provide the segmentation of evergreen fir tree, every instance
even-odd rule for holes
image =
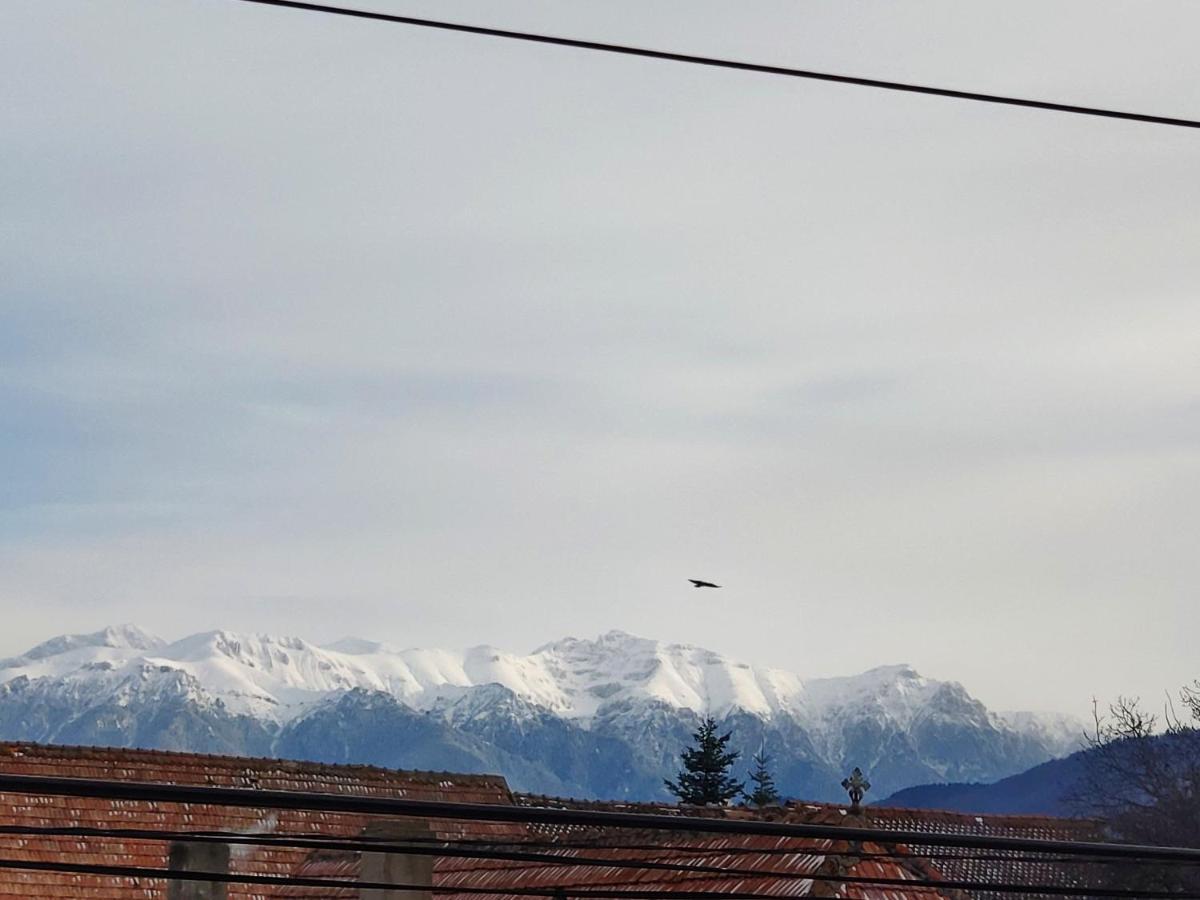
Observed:
[[[746,796],[750,803],[758,807],[780,804],[780,796],[776,788],[769,766],[770,758],[763,747],[752,758],[755,765],[749,774],[754,789]]]
[[[738,781],[729,774],[730,769],[741,754],[725,750],[730,738],[730,732],[719,737],[715,720],[711,716],[705,718],[693,736],[696,744],[682,752],[683,769],[678,773],[677,782],[665,781],[667,788],[678,797],[681,803],[696,805],[722,805],[743,792],[744,783]]]

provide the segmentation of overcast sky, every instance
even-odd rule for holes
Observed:
[[[1140,693],[1152,700],[1200,674],[1200,527],[1200,133],[549,48],[212,0],[4,0],[0,19],[0,657],[55,634],[130,620],[170,638],[213,627],[291,633],[321,642],[352,634],[408,645],[456,647],[485,642],[524,652],[552,638],[619,628],[822,676],[904,661],[931,676],[957,679],[993,707],[1086,711],[1092,694]],[[770,2],[373,1],[374,9],[1200,119],[1200,5],[1193,0]],[[726,584],[722,591],[692,591],[689,576]]]

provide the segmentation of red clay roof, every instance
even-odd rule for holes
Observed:
[[[1099,840],[1096,824],[1086,820],[1034,815],[989,815],[905,808],[865,807],[858,816],[848,816],[846,808],[820,804],[797,803],[788,806],[783,821],[823,823],[850,822],[860,825],[897,831],[1046,840]],[[1066,861],[1061,857],[1048,857],[1010,851],[972,851],[936,845],[914,845],[915,850],[936,855],[930,863],[946,880],[1041,884],[1063,887],[1083,887],[1094,881],[1095,868]],[[972,891],[971,896],[977,900],[1002,900],[1013,895],[986,891]]]
[[[504,900],[503,888],[515,886],[548,887],[567,885],[609,888],[667,894],[681,890],[729,893],[750,892],[780,898],[828,896],[866,900],[938,900],[946,895],[929,888],[872,886],[823,881],[820,876],[829,875],[915,880],[921,876],[897,859],[865,860],[840,855],[851,850],[847,842],[750,835],[695,835],[675,835],[665,841],[659,834],[655,849],[621,849],[613,847],[561,847],[552,852],[568,860],[573,856],[626,861],[664,862],[684,866],[706,866],[753,870],[755,875],[725,875],[589,865],[459,860],[442,860],[435,871],[435,884],[444,887],[495,888],[496,895],[438,895],[467,900]],[[888,848],[867,843],[861,847],[865,854],[885,853]],[[829,892],[814,892],[818,884]],[[608,837],[621,839],[615,832]]]
[[[928,874],[898,859],[863,859],[841,855],[851,850],[847,842],[758,836],[677,835],[664,842],[661,835],[608,833],[607,840],[638,844],[634,847],[565,846],[542,848],[543,852],[562,858],[562,862],[527,862],[440,857],[436,859],[433,877],[436,888],[469,888],[471,893],[438,892],[437,900],[511,900],[510,888],[565,889],[568,898],[572,888],[608,888],[669,895],[673,891],[750,892],[781,898],[821,896],[863,900],[938,900],[952,896],[931,888],[863,885],[823,880],[831,875],[916,881]],[[357,880],[361,868],[358,854],[317,851],[295,873],[306,877]],[[595,865],[597,858],[617,862],[646,861],[684,866],[708,866],[755,870],[753,876]],[[352,900],[357,892],[346,889],[286,888],[280,892],[280,897],[303,897],[312,900]],[[865,854],[885,854],[890,848],[867,843],[860,848]],[[584,857],[589,861],[571,864],[575,857]],[[473,893],[481,889],[492,889],[495,893]]]
[[[842,854],[850,846],[840,841],[753,836],[645,835],[640,843],[657,845],[653,850],[571,846],[580,843],[633,843],[629,831],[438,821],[429,825],[443,838],[476,837],[558,843],[552,852],[568,857],[580,855],[752,868],[764,873],[740,880],[700,873],[680,875],[654,870],[439,858],[434,871],[435,884],[451,887],[505,887],[567,884],[635,888],[651,893],[668,893],[673,889],[755,892],[777,897],[832,896],[865,900],[934,900],[948,895],[917,887],[899,889],[820,882],[820,875],[836,874],[911,879],[940,872],[947,878],[1077,884],[1061,866],[1010,859],[938,859],[934,870],[915,859],[866,859]],[[922,810],[867,808],[851,816],[845,808],[824,804],[799,804],[764,810],[738,808],[700,809],[661,804],[595,803],[511,794],[501,777],[389,770],[367,766],[350,766],[153,751],[0,743],[0,771],[7,773],[336,793],[416,799],[592,809],[869,826],[909,831],[1083,839],[1091,833],[1090,823],[1045,817],[979,816]],[[354,837],[369,824],[367,816],[350,814],[32,796],[0,793],[0,824],[224,831]],[[0,857],[165,868],[168,845],[156,841],[0,835]],[[163,881],[0,871],[0,898],[107,900],[163,897]],[[231,872],[357,879],[361,866],[358,854],[271,847],[234,846],[231,855]],[[280,890],[230,884],[229,896],[238,900],[275,897],[348,898],[358,892],[304,889]],[[450,895],[468,900],[500,900],[498,895]]]
[[[434,884],[441,888],[495,889],[496,894],[452,893],[434,895],[440,900],[509,900],[508,888],[542,888],[575,887],[639,890],[651,895],[675,891],[750,892],[781,898],[820,896],[867,900],[939,900],[956,895],[921,886],[904,887],[851,884],[821,879],[828,875],[909,880],[940,876],[913,859],[864,859],[845,841],[746,835],[678,834],[604,827],[530,825],[527,839],[540,851],[562,857],[563,863],[492,860],[440,857],[434,863]],[[515,794],[518,805],[574,809],[752,819],[760,814],[744,808],[691,808],[665,804],[586,801]],[[315,851],[296,874],[308,877],[358,879],[360,861],[357,854]],[[755,876],[679,872],[569,862],[576,858],[663,862],[681,866],[707,866],[755,870]],[[289,888],[281,896],[326,900],[349,900],[356,895],[350,890]],[[866,856],[894,854],[896,848],[867,843],[856,849]]]
[[[754,809],[743,807],[682,807],[670,804],[582,801],[518,794],[514,798],[519,805],[667,815],[680,815],[878,828],[899,831],[1037,839],[1082,840],[1097,839],[1096,824],[1085,820],[1042,816],[1006,815],[979,815],[947,811],[865,806],[856,813],[845,806],[822,803],[792,803],[785,806]],[[953,881],[979,881],[1040,884],[1068,887],[1086,886],[1088,868],[1056,858],[1039,859],[1029,854],[1006,851],[980,852],[933,845],[913,846],[909,851],[908,869]],[[604,834],[601,830],[574,827],[535,826],[540,835],[567,840]],[[1002,900],[1013,895],[978,890],[969,895],[977,900]],[[927,859],[921,854],[936,854],[935,858]]]
[[[0,773],[337,793],[426,800],[504,804],[513,802],[505,780],[497,776],[398,771],[366,766],[350,766],[140,750],[49,746],[23,743],[0,743]],[[206,804],[161,804],[0,793],[0,825],[65,826],[358,836],[369,821],[365,815],[259,808],[220,807]],[[0,857],[21,860],[57,860],[82,863],[162,868],[167,865],[168,844],[159,841],[0,835]],[[21,871],[0,871],[0,898],[108,900],[164,897],[163,881]],[[283,875],[293,873],[309,854],[306,850],[271,847],[234,846],[229,869],[236,873]],[[437,821],[430,824],[441,837],[510,837],[524,829],[507,824]],[[229,896],[241,900],[268,897],[263,887],[230,885]]]

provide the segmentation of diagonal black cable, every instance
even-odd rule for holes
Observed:
[[[463,33],[684,63],[928,95],[981,102],[1187,128],[1200,128],[1200,121],[1187,119],[959,90],[855,76],[844,75],[631,46],[418,18],[293,0],[238,0],[243,2]]]
[[[794,847],[703,847],[691,845],[683,847],[669,843],[633,843],[606,838],[583,839],[566,836],[556,840],[524,838],[506,841],[494,839],[432,836],[404,836],[404,844],[417,847],[429,844],[462,849],[477,848],[499,851],[516,848],[522,851],[599,850],[644,851],[669,855],[681,849],[685,850],[689,859],[729,856],[784,856],[804,852],[820,855],[826,852],[813,849],[801,851]],[[905,850],[859,851],[828,851],[827,855],[852,856],[857,859],[915,859],[966,861],[990,861],[1085,865],[1097,864],[1162,865],[1165,861],[1154,859],[1089,859],[1085,856],[1057,856],[1047,852],[1025,853],[1010,850],[987,853],[922,844],[903,844]],[[353,839],[368,846],[395,840],[384,837],[359,835]],[[1176,860],[1166,863],[1176,865],[1200,865],[1200,858],[1188,860]],[[226,832],[187,832],[187,834],[230,834]],[[287,836],[288,832],[274,832],[281,837]],[[0,835],[6,830],[0,826]]]
[[[0,835],[209,843],[443,857],[474,860],[540,863],[555,866],[623,868],[753,877],[808,878],[812,876],[770,868],[745,868],[704,862],[727,857],[765,856],[770,857],[800,855],[900,862],[927,861],[993,861],[1051,865],[1171,865],[1158,860],[1123,859],[1109,860],[1039,854],[999,853],[986,854],[939,850],[857,850],[846,847],[704,847],[676,844],[581,844],[526,842],[497,843],[406,836],[401,840],[379,836],[325,836],[318,833],[276,832],[258,834],[226,831],[198,831],[86,826],[46,826],[0,825]],[[646,856],[616,858],[575,855],[578,850],[638,852]],[[479,870],[460,867],[452,870],[456,873]]]
[[[504,849],[494,850],[455,847],[449,844],[419,843],[374,838],[366,839],[290,834],[250,834],[226,832],[198,832],[129,828],[104,828],[80,826],[0,826],[0,835],[173,841],[306,849],[317,849],[470,859],[474,860],[536,863],[542,866],[619,868],[670,872],[674,874],[733,875],[752,877],[765,876],[809,880],[814,876],[797,872],[766,869],[730,868],[717,865],[681,863],[629,858],[620,859],[572,855],[569,849],[556,853]],[[841,851],[803,848],[792,852],[818,856],[841,855]],[[455,875],[476,869],[457,868],[450,871]]]
[[[1088,842],[981,837],[841,826],[759,822],[673,816],[399,799],[387,797],[136,782],[118,782],[107,780],[0,774],[0,791],[162,803],[198,803],[239,807],[317,810],[352,813],[531,824],[601,826],[672,832],[725,833],[879,841],[1035,852],[1064,852],[1076,855],[1134,857],[1173,860],[1200,860],[1200,850],[1117,845]]]
[[[1129,858],[1192,862],[1200,859],[1200,848],[1164,847],[1079,841],[947,834],[838,825],[820,825],[534,807],[407,799],[321,792],[305,792],[24,775],[0,774],[0,792],[125,800],[155,803],[186,803],[249,808],[296,809],[447,820],[590,826],[662,831],[870,841],[878,843],[1046,853],[1101,858]]]
[[[132,839],[152,841],[174,841],[408,855],[457,857],[487,861],[535,862],[539,870],[547,867],[594,868],[664,871],[679,877],[648,883],[671,888],[697,882],[708,883],[717,878],[775,878],[787,881],[839,880],[820,873],[697,863],[692,854],[674,863],[658,858],[612,858],[575,856],[565,846],[560,853],[526,852],[422,843],[397,843],[378,838],[347,838],[285,833],[260,834],[71,826],[0,826],[0,835],[56,837]],[[955,881],[960,887],[1018,893],[1035,890],[1063,896],[1128,897],[1125,891],[1082,886],[1079,882],[1053,885],[1033,884],[998,884],[969,879]],[[822,857],[842,857],[854,860],[883,859],[898,863],[919,861],[923,856],[898,852],[884,853],[833,847],[829,848],[791,848],[788,853]],[[579,893],[597,889],[595,881],[548,885],[543,891]],[[448,869],[443,876],[450,882],[481,870],[495,874],[509,870],[486,866]],[[645,888],[647,882],[631,879],[607,882],[606,887],[619,890]],[[850,883],[879,883],[876,879],[863,876],[849,876]],[[692,848],[661,846],[647,849],[688,853]],[[913,884],[914,880],[882,877],[885,884]],[[438,893],[460,892],[452,883],[439,886]],[[1056,861],[1086,864],[1092,860],[1064,858]],[[934,883],[949,888],[944,877]],[[479,892],[468,886],[461,893]],[[1026,857],[1025,862],[1047,862]],[[505,889],[497,888],[492,893],[505,893]],[[1011,861],[1012,857],[991,857]],[[1119,860],[1123,863],[1143,861]],[[723,897],[727,892],[716,890]]]
[[[120,878],[140,878],[209,883],[411,891],[447,895],[558,898],[565,894],[573,900],[647,900],[648,896],[661,894],[667,900],[778,900],[777,895],[764,892],[675,890],[672,883],[661,883],[633,889],[608,887],[585,884],[548,886],[543,888],[462,886],[391,882],[352,881],[341,879],[189,871],[161,868],[0,858],[0,870],[54,872]],[[1022,896],[1036,895],[1134,900],[1200,900],[1200,893],[1188,891],[1138,890],[1075,887],[921,878],[893,878],[820,873],[811,875],[807,881],[921,889],[981,891]]]

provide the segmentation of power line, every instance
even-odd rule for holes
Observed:
[[[812,875],[771,868],[747,868],[705,863],[715,857],[803,855],[912,863],[921,861],[1016,862],[1038,865],[1163,865],[1162,861],[1135,859],[1106,860],[1033,854],[968,853],[946,850],[857,850],[844,847],[791,846],[782,848],[712,847],[672,844],[601,845],[535,842],[489,843],[404,836],[402,843],[385,837],[364,835],[331,837],[313,833],[277,832],[262,834],[221,831],[200,831],[82,826],[44,826],[0,825],[0,835],[186,842],[381,853],[493,861],[529,862],[547,866],[617,868],[746,877],[771,877],[806,880]],[[639,852],[647,856],[602,857],[575,855],[576,850]],[[481,869],[454,868],[454,874]]]
[[[616,44],[433,20],[291,0],[239,0],[243,2],[463,33],[653,59],[753,72],[981,102],[1187,128],[1200,128],[1200,120],[1195,120],[974,92],[907,83],[711,57]]]
[[[507,839],[404,835],[402,846],[392,837],[360,834],[347,839],[363,850],[403,846],[406,852],[489,858],[495,853],[509,852],[598,850],[603,851],[638,851],[669,855],[686,852],[689,859],[730,856],[789,856],[800,852],[795,846],[771,847],[723,846],[717,847],[665,842],[651,843],[632,843],[607,839],[580,840],[567,837],[556,840],[521,838]],[[915,850],[915,845],[907,844],[905,851],[825,851],[806,846],[802,852],[818,855],[851,855],[860,859],[942,859],[972,861],[1006,861],[1087,865],[1100,863],[1161,864],[1158,860],[1123,859],[1113,860],[1089,859],[1083,856],[1053,856],[1044,852],[1024,853],[1009,850],[983,854],[933,846],[928,850]],[[48,836],[104,836],[154,839],[161,834],[185,840],[234,837],[245,837],[244,833],[215,830],[197,831],[190,830],[170,831],[100,828],[88,826],[0,826],[0,834],[32,834]],[[283,841],[293,839],[318,841],[343,840],[293,832],[272,832],[267,838]],[[1198,860],[1176,861],[1179,865],[1200,865]],[[561,854],[550,854],[550,859],[562,859]],[[446,848],[454,850],[453,854],[446,853]]]
[[[589,847],[582,845],[551,845],[553,850],[529,850],[507,849],[516,845],[480,846],[460,846],[455,842],[415,842],[406,837],[401,841],[373,836],[334,836],[280,832],[257,834],[221,831],[199,831],[83,826],[2,826],[0,835],[185,842],[342,851],[455,858],[484,862],[501,861],[535,863],[542,867],[618,868],[688,874],[809,880],[814,876],[792,870],[738,867],[704,862],[714,857],[749,855],[802,855],[826,858],[843,857],[858,860],[886,860],[900,863],[936,859],[1092,865],[1100,861],[1077,857],[1051,858],[1027,855],[972,855],[907,851],[874,851],[835,846],[825,848],[807,845],[784,848],[711,848],[665,844],[628,847]],[[575,854],[578,849],[637,851],[647,856],[600,857]],[[1147,860],[1116,860],[1121,864],[1163,864]],[[481,869],[454,868],[454,874]],[[829,844],[847,844],[844,840]]]
[[[605,838],[584,839],[567,836],[553,840],[524,837],[506,841],[489,838],[474,838],[413,835],[403,837],[404,845],[414,845],[413,850],[426,844],[464,849],[475,847],[501,851],[505,848],[519,848],[523,851],[536,850],[568,851],[573,850],[599,850],[642,851],[668,855],[682,851],[687,853],[689,859],[729,856],[783,856],[797,854],[795,846],[773,847],[750,847],[682,845],[664,842],[652,843],[633,843]],[[803,852],[819,855],[851,855],[859,859],[938,859],[964,861],[995,861],[1083,865],[1100,864],[1162,864],[1158,859],[1089,859],[1084,856],[1055,856],[1045,852],[1025,853],[1009,850],[986,853],[965,852],[961,849],[939,847],[934,843],[906,844],[906,850],[880,851],[823,851],[806,847]],[[370,847],[382,843],[393,843],[394,839],[376,836],[358,835],[352,839]],[[1173,862],[1179,865],[1200,865],[1199,859]],[[221,835],[230,832],[186,832],[186,834]],[[288,835],[283,832],[275,832],[280,838]],[[0,834],[6,833],[5,827],[0,827]],[[918,846],[930,847],[922,851]]]
[[[854,856],[859,859],[917,859],[967,861],[996,861],[1084,865],[1099,864],[1136,864],[1161,865],[1162,861],[1154,859],[1090,859],[1084,856],[1056,856],[1045,852],[1025,853],[1014,851],[1000,851],[989,853],[974,853],[952,848],[942,848],[935,845],[919,845],[905,842],[906,851],[828,851],[830,855]],[[662,843],[576,842],[559,841],[555,842],[528,842],[528,846],[574,849],[644,851],[663,853],[685,850],[691,858],[731,856],[773,856],[792,855],[798,852],[795,847],[712,847],[682,846]],[[1200,859],[1187,861],[1173,861],[1177,865],[1200,865]],[[923,851],[920,846],[930,846]],[[825,851],[804,850],[817,853]]]
[[[116,878],[159,879],[171,881],[300,887],[391,890],[399,887],[390,883],[354,881],[339,879],[312,878],[301,876],[278,876],[189,871],[150,867],[76,863],[56,861],[0,859],[0,870],[27,871],[76,874]]]
[[[166,830],[52,826],[0,826],[0,835],[128,839],[155,841],[168,841],[331,850],[471,859],[486,861],[526,862],[559,867],[598,867],[670,872],[674,874],[729,875],[809,880],[813,876],[792,871],[724,867],[706,864],[671,863],[658,860],[620,859],[580,856],[569,853],[461,848],[449,844],[396,842],[375,838],[333,838],[320,836],[287,834],[244,834],[229,832],[191,832]],[[839,850],[824,851],[805,847],[803,852],[818,856],[845,855]],[[454,869],[455,875],[469,870]]]
[[[1005,850],[1103,858],[1133,858],[1175,862],[1200,862],[1200,849],[1076,841],[966,835],[847,826],[768,822],[695,817],[405,799],[341,794],[129,782],[23,775],[0,774],[0,792],[140,801],[154,803],[191,803],[248,808],[294,809],[433,819],[605,827],[676,832],[690,832],[867,841],[888,844],[907,844],[989,850]]]
[[[775,894],[749,891],[650,890],[648,885],[635,889],[597,887],[589,885],[556,885],[539,888],[455,886],[392,882],[353,881],[338,879],[192,871],[147,867],[0,858],[0,870],[53,872],[111,877],[254,885],[411,891],[444,895],[503,896],[539,898],[556,898],[565,894],[573,900],[646,900],[649,895],[662,893],[664,900],[779,900]],[[1003,883],[924,878],[893,878],[831,874],[811,874],[806,881],[927,889],[981,891],[1028,896],[1033,895],[1114,898],[1121,900],[1200,900],[1200,893],[1188,891],[1136,890],[1055,886],[1051,885]]]

